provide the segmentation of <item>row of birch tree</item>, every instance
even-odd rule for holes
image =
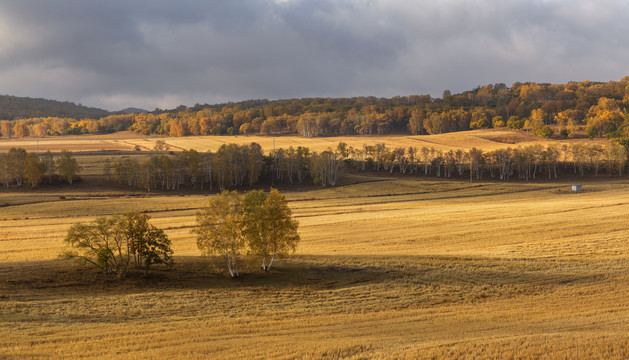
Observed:
[[[315,184],[323,186],[337,186],[347,164],[359,170],[384,171],[389,173],[412,174],[447,178],[456,177],[468,177],[472,180],[493,179],[505,181],[512,179],[528,180],[540,178],[557,179],[560,173],[571,172],[576,175],[598,175],[622,176],[627,166],[627,149],[621,144],[612,141],[605,145],[576,143],[560,146],[533,145],[489,151],[473,148],[469,150],[443,150],[425,147],[388,147],[383,143],[355,148],[342,142],[334,149],[316,152],[302,146],[276,150],[265,156],[260,145],[256,143],[246,145],[224,144],[215,152],[198,152],[194,150],[186,150],[177,153],[167,152],[140,160],[129,157],[104,160],[103,175],[107,182],[114,178],[118,183],[148,191],[159,190],[178,190],[185,186],[200,190],[221,191],[225,189],[254,186],[261,181],[288,184],[300,184],[309,179]],[[56,158],[50,151],[41,156],[20,148],[12,148],[5,154],[0,154],[0,179],[6,188],[13,184],[21,187],[25,184],[33,189],[45,181],[52,183],[62,180],[71,184],[77,177],[80,167],[71,152],[63,150]]]
[[[122,158],[112,163],[110,160],[106,160],[104,173],[108,181],[112,171],[118,183],[145,189],[149,191],[157,189],[170,190],[179,190],[183,184],[190,184],[193,189],[223,189],[242,186],[251,186],[257,182],[261,173],[264,158],[261,147],[254,142],[249,145],[222,145],[217,152],[200,153],[194,150],[183,151],[174,155],[162,154],[153,156],[141,162],[130,158]]]
[[[603,172],[609,175],[621,176],[627,165],[627,150],[623,145],[610,141],[606,146],[575,143],[570,145],[556,146],[531,145],[522,147],[498,149],[493,151],[485,151],[474,148],[466,151],[461,149],[446,151],[428,147],[390,148],[382,143],[356,149],[343,143],[338,144],[336,153],[355,167],[362,170],[386,171],[390,173],[415,174],[448,178],[455,176],[468,176],[472,180],[480,180],[488,176],[492,179],[507,180],[515,178],[528,181],[543,176],[549,179],[557,179],[561,171],[565,172],[569,169],[575,174],[581,175],[590,174],[597,176]]]
[[[0,154],[0,179],[6,188],[13,184],[19,187],[25,185],[35,188],[45,181],[52,183],[60,179],[71,184],[75,179],[80,171],[80,167],[71,152],[64,150],[56,157],[49,151],[42,156],[32,152],[28,152],[22,148],[12,148],[5,154]]]
[[[173,155],[166,153],[151,156],[143,161],[126,157],[113,161],[109,159],[105,160],[103,173],[108,182],[112,176],[118,183],[147,190],[178,190],[183,186],[190,186],[194,189],[222,190],[246,186],[253,186],[265,175],[270,180],[293,184],[302,183],[309,177],[317,184],[324,186],[336,186],[341,174],[342,157],[336,152],[330,149],[318,153],[312,152],[306,147],[280,149],[265,157],[259,144],[252,143],[248,145],[223,145],[215,152],[198,152],[194,150],[185,150]]]

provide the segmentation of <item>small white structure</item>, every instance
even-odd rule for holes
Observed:
[[[572,185],[572,191],[575,192],[581,192],[582,190],[582,185]]]

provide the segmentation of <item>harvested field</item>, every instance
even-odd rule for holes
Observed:
[[[629,242],[629,223],[621,219],[629,210],[629,180],[605,179],[583,182],[585,191],[577,194],[568,191],[570,183],[480,183],[388,177],[356,177],[356,183],[333,189],[308,188],[286,193],[300,226],[301,242],[297,254],[278,263],[269,274],[257,273],[253,264],[240,280],[229,280],[219,263],[200,256],[190,230],[194,225],[194,213],[208,201],[210,194],[144,194],[103,189],[0,194],[0,303],[0,352],[8,357],[171,358],[629,358]],[[159,268],[148,279],[137,273],[123,281],[106,282],[94,269],[55,259],[65,249],[62,239],[71,224],[128,209],[150,212],[154,224],[166,230],[174,245],[176,265],[173,269]]]
[[[261,145],[266,154],[271,152],[273,147],[282,148],[306,146],[315,151],[322,151],[330,147],[335,148],[339,141],[360,149],[365,145],[373,145],[384,142],[388,147],[433,147],[438,150],[463,149],[470,149],[474,147],[487,151],[503,148],[540,144],[544,145],[555,144],[559,145],[577,142],[606,144],[607,140],[603,139],[588,140],[584,139],[546,140],[526,132],[500,129],[486,129],[433,135],[351,136],[308,138],[294,136],[200,136],[178,137],[150,137],[130,132],[121,132],[105,135],[89,135],[15,139],[0,139],[0,151],[4,152],[13,147],[22,147],[29,151],[48,151],[57,152],[63,149],[75,152],[80,151],[118,150],[125,151],[134,150],[136,146],[145,151],[154,149],[157,140],[163,140],[174,151],[194,149],[198,151],[216,151],[221,145],[232,143],[241,145],[255,142]]]

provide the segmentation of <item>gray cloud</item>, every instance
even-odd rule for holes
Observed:
[[[417,1],[387,0],[282,0],[209,1],[121,0],[95,2],[82,0],[8,0],[0,3],[0,92],[14,95],[53,98],[113,109],[131,106],[171,108],[180,104],[208,103],[255,98],[289,98],[309,96],[387,96],[426,93],[439,96],[442,90],[463,91],[486,83],[525,81],[563,82],[574,80],[604,81],[618,79],[626,75],[629,56],[629,26],[624,18],[629,12],[629,2],[621,0],[584,1],[545,0]]]

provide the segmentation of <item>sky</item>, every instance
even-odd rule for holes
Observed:
[[[426,93],[440,98],[445,88],[455,93],[494,83],[537,82],[562,83],[581,80],[602,81],[619,80],[629,73],[629,0],[331,0],[54,0],[1,0],[0,5],[0,94],[70,101],[109,110],[137,107],[149,110],[251,99],[280,99],[309,97],[394,96]]]

